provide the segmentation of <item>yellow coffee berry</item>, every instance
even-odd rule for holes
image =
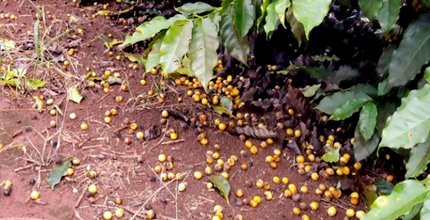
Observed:
[[[355,211],[352,209],[347,209],[346,212],[346,216],[351,218],[355,216]]]
[[[103,213],[103,218],[106,220],[111,220],[113,218],[113,214],[111,212],[107,211]]]
[[[158,158],[159,162],[165,162],[167,158],[165,154],[159,154],[157,158]]]
[[[202,174],[200,171],[195,171],[194,174],[194,178],[198,180],[202,178],[203,175]]]
[[[337,214],[337,210],[334,206],[330,206],[327,211],[327,214],[331,217],[335,216]]]
[[[97,193],[97,189],[98,190],[96,185],[94,184],[90,185],[88,188],[88,192],[93,193],[93,194]]]
[[[35,200],[39,199],[40,195],[40,193],[38,191],[34,190],[33,190],[30,195],[30,198],[34,200]]]
[[[319,209],[319,203],[315,201],[314,201],[310,203],[309,206],[311,209],[311,210],[315,211]]]

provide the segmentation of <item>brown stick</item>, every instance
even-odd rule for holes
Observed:
[[[77,208],[80,204],[84,196],[86,189],[84,188],[76,204],[75,203],[75,208]]]

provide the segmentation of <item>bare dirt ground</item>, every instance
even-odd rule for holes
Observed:
[[[322,177],[317,181],[310,179],[310,172],[299,175],[294,153],[283,149],[275,170],[266,161],[266,157],[274,154],[275,149],[282,149],[276,142],[264,149],[259,146],[261,141],[252,140],[254,145],[258,146],[258,153],[253,155],[240,138],[218,129],[212,122],[218,118],[226,124],[232,119],[219,115],[188,97],[186,86],[178,86],[171,80],[164,80],[157,74],[148,74],[144,77],[142,68],[126,59],[120,51],[107,49],[101,36],[112,34],[111,39],[124,39],[125,34],[121,32],[122,26],[101,16],[93,18],[94,7],[77,8],[72,1],[2,1],[0,5],[1,13],[9,14],[9,18],[0,18],[0,38],[14,41],[22,54],[28,55],[28,60],[34,60],[36,56],[33,39],[37,7],[43,12],[40,28],[45,44],[68,29],[72,30],[44,49],[61,56],[61,60],[51,59],[40,64],[36,76],[50,83],[33,92],[24,92],[6,85],[0,85],[0,144],[4,145],[0,152],[0,184],[9,179],[13,184],[10,196],[0,195],[0,219],[103,219],[103,213],[107,211],[114,213],[119,207],[125,210],[124,219],[146,219],[148,211],[152,210],[158,219],[212,219],[214,206],[218,204],[223,207],[224,219],[239,219],[238,213],[245,219],[302,219],[304,213],[312,219],[345,219],[345,209],[363,210],[363,204],[351,205],[349,194],[345,193],[338,199],[330,200],[314,193],[320,183],[335,187],[339,179]],[[207,164],[208,152],[217,153],[225,162],[234,155],[238,158],[227,172],[231,189],[229,205],[216,189],[207,189],[208,177],[205,173],[206,166],[211,167],[216,175],[220,175],[213,164]],[[79,165],[73,165],[74,175],[66,176],[52,191],[45,178],[57,164],[76,157],[82,161]],[[107,94],[102,86],[90,87],[85,77],[90,70],[100,75],[107,70],[119,74],[122,82],[118,85],[111,85]],[[171,116],[162,122],[161,111],[172,108],[179,109],[191,116],[207,115],[207,126],[194,128]],[[271,180],[275,176],[288,177],[289,184],[296,184],[299,196],[293,199],[283,197],[288,184],[276,184]],[[151,140],[136,139],[136,132],[148,130],[153,125],[162,131],[160,136]],[[67,99],[67,90],[76,86],[84,98],[80,105]],[[52,98],[54,103],[41,112],[34,108],[34,97],[42,97],[44,102]],[[272,201],[265,201],[265,190],[256,186],[257,179],[262,179],[274,195]],[[157,158],[161,153],[169,156],[175,168],[169,170],[166,162],[160,163]],[[104,123],[105,112],[115,108],[119,114],[111,117],[111,123]],[[183,174],[182,179],[161,180],[166,173]],[[263,201],[255,208],[247,204],[255,196],[261,196]],[[339,213],[334,217],[327,217],[328,206],[335,206]],[[163,131],[174,129],[179,137],[173,141]],[[87,188],[94,183],[98,188],[98,193],[89,195]],[[30,193],[34,190],[40,191],[40,199],[30,200]],[[208,144],[204,146],[197,140],[202,132],[208,140]],[[313,211],[308,207],[313,200],[319,202],[319,210]],[[293,214],[293,207],[299,207],[301,203],[305,204],[298,216]],[[10,61],[3,51],[3,73]],[[194,179],[194,171],[201,171],[204,177],[199,180]],[[178,192],[179,183],[188,183],[184,192]],[[164,175],[154,171],[155,165],[162,165]],[[234,193],[242,188],[245,196],[238,198]],[[318,169],[318,163],[306,162],[314,170]],[[302,186],[309,187],[308,193],[299,192]],[[119,206],[113,201],[118,197],[123,200]],[[89,127],[84,131],[79,127],[85,122]],[[78,117],[73,120],[68,117],[74,112]],[[130,129],[132,122],[138,125],[136,130]],[[143,86],[139,83],[142,78],[148,82]],[[54,116],[49,113],[52,109],[58,110]],[[75,52],[70,56],[67,51],[73,48]],[[10,19],[10,15],[17,15],[17,20]],[[246,170],[241,168],[242,163],[248,166]],[[34,68],[28,66],[28,72],[32,72]],[[121,84],[127,87],[124,92],[121,88]],[[64,61],[69,61],[70,65],[66,67]],[[121,96],[121,103],[115,99]],[[178,102],[180,96],[184,101]],[[21,63],[15,59],[15,64]]]

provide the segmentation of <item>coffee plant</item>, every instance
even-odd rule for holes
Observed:
[[[367,17],[360,23],[378,22],[380,29],[380,35],[388,39],[395,37],[396,43],[385,48],[376,68],[378,74],[377,79],[367,83],[360,83],[348,88],[343,88],[339,86],[343,79],[353,80],[359,76],[352,71],[346,71],[348,75],[341,71],[327,74],[324,68],[308,68],[309,71],[321,71],[325,73],[313,75],[318,80],[330,78],[330,90],[322,91],[320,84],[309,85],[304,94],[317,104],[317,109],[331,116],[331,120],[344,120],[354,116],[358,116],[354,137],[354,156],[357,161],[365,160],[371,156],[377,157],[379,148],[387,147],[395,151],[406,152],[406,180],[396,185],[390,194],[378,197],[373,203],[370,212],[363,217],[364,220],[388,220],[400,218],[409,219],[419,216],[423,219],[430,218],[430,188],[428,178],[419,178],[427,169],[430,159],[430,70],[427,66],[430,59],[430,14],[426,8],[404,31],[399,25],[403,0],[357,0],[362,13]],[[188,3],[176,9],[177,14],[169,18],[160,16],[141,24],[132,35],[127,36],[121,47],[126,47],[142,41],[151,41],[144,54],[143,61],[147,72],[159,65],[163,76],[170,77],[176,74],[195,76],[205,89],[214,76],[214,68],[217,64],[219,47],[224,47],[230,56],[247,66],[251,45],[248,37],[254,33],[264,33],[268,40],[279,27],[289,29],[300,45],[310,39],[311,31],[322,23],[326,18],[332,4],[332,0],[223,0],[220,8],[202,2]],[[323,62],[340,59],[334,56],[315,57]],[[430,7],[430,1],[422,0],[421,4],[425,7]],[[289,69],[302,67],[291,65]],[[334,157],[325,156],[332,162]],[[333,154],[333,149],[326,154]]]

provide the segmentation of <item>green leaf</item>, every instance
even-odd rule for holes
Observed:
[[[83,98],[80,94],[76,87],[73,87],[68,89],[68,99],[73,101],[79,104]]]
[[[104,41],[104,45],[108,48],[114,47],[113,46],[124,42],[122,40],[114,39],[112,40],[108,40]]]
[[[359,84],[347,91],[343,91],[335,93],[322,99],[319,104],[316,108],[328,114],[333,114],[335,110],[339,108],[348,101],[350,100],[363,98],[368,99],[369,95],[371,97],[375,97],[377,93],[376,89],[372,86],[368,84]]]
[[[390,46],[384,49],[382,54],[380,58],[379,59],[378,64],[376,68],[377,72],[380,76],[385,76],[388,72],[389,65],[392,59],[393,55],[393,53],[397,50],[397,46],[393,44],[390,45]]]
[[[229,195],[231,188],[230,184],[229,184],[228,180],[221,176],[210,175],[209,178],[210,182],[213,183],[214,187],[216,187],[224,197],[229,204]]]
[[[258,29],[261,23],[264,19],[266,15],[266,11],[268,6],[270,2],[270,0],[263,0],[263,1],[260,7],[261,11],[261,15],[257,20],[257,27]]]
[[[402,98],[401,103],[397,110],[402,110],[406,108],[408,106],[412,99],[418,97],[422,97],[430,93],[430,85],[428,84],[426,84],[420,89],[413,90],[409,92],[409,93],[406,97]]]
[[[194,23],[194,27],[192,31],[192,42],[191,40],[188,56],[191,62],[191,68],[194,72],[195,75],[202,85],[205,90],[207,90],[207,85],[209,81],[213,78],[213,69],[217,63],[218,57],[217,51],[219,44],[219,42],[217,34],[218,32],[216,24],[212,22],[209,18],[199,18]]]
[[[331,0],[295,0],[293,3],[293,12],[296,19],[303,24],[305,32],[306,38],[309,39],[309,34],[312,29],[317,26],[321,24],[324,18],[327,14],[330,8]]]
[[[405,175],[405,178],[413,178],[418,176],[424,172],[427,168],[427,166],[430,161],[430,138],[427,138],[426,142],[419,144],[416,145],[410,152],[410,156],[408,161],[406,165],[406,169],[407,171]]]
[[[350,117],[351,116],[356,112],[367,102],[373,99],[366,95],[363,97],[349,100],[338,108],[333,112],[332,117],[335,120],[343,120]]]
[[[223,44],[226,48],[229,54],[247,66],[248,55],[250,51],[250,47],[247,38],[241,38],[238,31],[233,23],[234,15],[233,8],[229,5],[223,5],[223,9],[221,12],[221,17],[220,32],[221,40]]]
[[[368,185],[364,184],[362,191],[364,199],[365,205],[368,207],[370,207],[374,201],[375,201],[378,196],[376,186],[372,184],[373,185]]]
[[[162,75],[166,77],[170,74],[175,72],[181,65],[181,61],[184,56],[188,51],[191,38],[192,30],[193,26],[193,22],[187,20],[185,21],[178,21],[173,24],[169,29],[165,35],[162,42],[160,50],[160,60],[162,71]]]
[[[387,33],[393,28],[397,21],[399,17],[400,10],[402,2],[402,0],[384,0],[382,3],[382,8],[381,6],[380,11],[376,18],[379,22],[381,25],[381,29],[383,33]]]
[[[384,179],[381,179],[375,182],[375,186],[377,187],[378,193],[383,195],[387,195],[391,194],[394,188],[394,185],[390,182]]]
[[[402,219],[403,220],[420,220],[420,212],[423,206],[423,203],[418,203],[420,204],[415,205],[411,211],[403,216]],[[421,219],[423,219],[422,217]]]
[[[321,88],[321,84],[314,84],[316,85],[309,86],[309,85],[304,88],[303,88],[298,89],[302,92],[305,97],[313,97],[317,91]]]
[[[305,34],[303,25],[296,19],[293,13],[293,7],[289,7],[287,11],[286,16],[287,20],[290,25],[292,34],[296,38],[298,42],[298,46],[300,47],[303,37]]]
[[[238,30],[240,38],[244,38],[247,34],[253,25],[255,20],[256,15],[255,12],[255,7],[252,2],[252,0],[236,0],[233,2],[233,6],[235,14],[234,23],[236,26]]]
[[[382,96],[387,94],[390,90],[390,88],[389,84],[388,79],[386,79],[382,81],[378,84],[378,96]]]
[[[71,162],[72,161],[68,160],[61,165],[56,166],[53,170],[52,172],[47,175],[47,181],[49,185],[50,185],[52,190],[54,190],[54,187],[61,181],[62,177],[66,176],[68,172],[68,168],[71,166]]]
[[[360,161],[367,158],[377,149],[380,138],[378,132],[374,132],[373,136],[368,140],[366,142],[362,136],[359,130],[358,126],[356,127],[354,137],[355,141],[354,142],[354,156],[358,162],[359,161]]]
[[[187,3],[178,8],[176,8],[177,11],[183,14],[198,14],[211,11],[215,9],[214,7],[206,3],[202,2],[197,2],[193,3]]]
[[[156,36],[153,42],[152,41],[149,47],[152,48],[148,54],[148,57],[145,66],[145,71],[148,72],[152,69],[159,64],[160,60],[160,50],[164,36],[164,33],[160,33],[162,34]]]
[[[125,57],[129,59],[131,62],[135,62],[143,65],[146,63],[146,58],[145,60],[144,55],[140,54],[136,54],[126,53],[125,52],[123,53]]]
[[[224,114],[231,116],[232,116],[233,107],[233,103],[228,97],[224,96],[223,96],[220,101],[220,105],[218,106],[211,106],[214,110],[217,113],[221,115]]]
[[[269,4],[267,8],[267,16],[266,14],[264,29],[266,33],[266,36],[269,36],[276,28],[278,24],[278,21],[280,21],[282,25],[286,28],[285,23],[285,16],[287,7],[289,7],[291,3],[290,4],[290,0],[275,0]]]
[[[190,61],[187,56],[184,56],[182,60],[182,67],[180,67],[177,71],[178,73],[182,75],[186,75],[190,77],[194,77],[194,73],[191,69],[191,66]]]
[[[127,35],[125,40],[120,46],[120,47],[124,47],[141,41],[144,41],[153,37],[158,33],[163,30],[168,28],[174,23],[179,20],[185,20],[186,18],[182,15],[179,15],[179,14],[166,20],[163,16],[159,16],[154,18],[150,21],[145,22],[140,25],[137,27],[135,32],[131,36]]]
[[[382,7],[383,0],[359,0],[358,2],[361,10],[362,10],[365,16],[372,20],[378,15]]]
[[[359,116],[358,127],[360,131],[361,134],[366,141],[370,139],[374,133],[377,121],[378,111],[376,106],[374,102],[369,102],[365,104],[364,104]]]
[[[47,82],[36,79],[28,79],[27,82],[27,86],[32,90],[36,90],[42,87],[46,84],[47,84]]]
[[[430,67],[427,67],[424,72],[424,74],[423,78],[429,83],[430,83]]]
[[[389,83],[390,87],[393,87],[405,85],[408,81],[412,80],[420,71],[422,66],[430,60],[430,26],[428,25],[430,22],[430,13],[427,13],[407,28],[398,49],[394,53],[389,68]]]
[[[342,92],[334,93],[333,95],[327,96],[321,100],[319,104],[316,108],[328,114],[332,114],[336,111],[335,110],[339,108],[344,104],[350,100],[368,97],[368,96],[362,93],[357,93],[352,91],[348,91],[346,92]]]
[[[322,157],[323,160],[328,163],[334,163],[339,161],[340,153],[339,155],[340,148],[331,148],[329,152],[325,153]]]
[[[428,195],[429,191],[422,183],[416,180],[405,180],[394,187],[393,191],[390,195],[386,196],[381,196],[376,199],[372,205],[370,211],[361,218],[361,220],[391,220],[396,219],[401,216],[411,211],[414,206],[424,201]]]
[[[430,93],[426,92],[430,90],[430,85],[427,84],[421,89],[410,92],[408,96],[402,99],[402,104],[392,116],[391,120],[382,132],[382,140],[380,145],[381,147],[400,148],[410,149],[417,144],[425,142],[429,134],[430,128]]]
[[[430,197],[427,197],[424,202],[420,213],[420,219],[422,220],[426,220],[430,219]]]
[[[115,84],[121,84],[122,80],[121,82],[121,79],[112,75],[111,75],[109,76],[108,76],[107,80],[108,84],[112,85]]]
[[[430,0],[420,0],[420,1],[424,6],[429,7],[430,7]]]

